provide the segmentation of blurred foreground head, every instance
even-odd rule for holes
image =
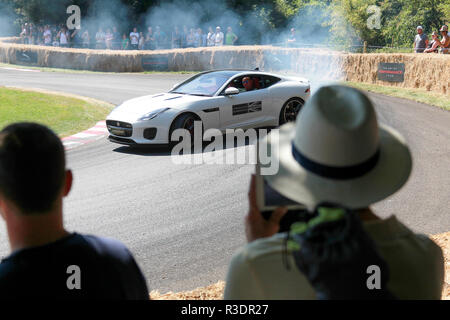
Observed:
[[[287,124],[280,128],[279,139],[271,139],[271,135],[268,136],[269,149],[276,151],[271,161],[279,161],[279,170],[277,174],[264,177],[272,187],[283,195],[312,209],[322,202],[336,203],[350,209],[364,209],[375,203],[384,199],[398,191],[408,180],[412,166],[411,154],[402,136],[392,128],[378,124],[375,110],[371,101],[363,92],[350,87],[339,85],[321,87],[303,107],[298,116],[296,124]]]
[[[57,199],[61,195],[65,180],[65,152],[61,140],[49,129],[42,125],[31,123],[17,123],[4,128],[0,133],[0,196],[12,202],[24,214],[39,214],[46,213],[53,209]]]

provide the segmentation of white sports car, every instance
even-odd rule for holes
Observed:
[[[107,118],[107,127],[110,133],[109,140],[116,143],[130,145],[170,144],[171,133],[176,129],[186,129],[193,135],[194,121],[201,121],[204,131],[214,127],[224,132],[228,129],[270,127],[275,127],[291,121],[295,121],[299,111],[310,96],[310,84],[308,80],[300,78],[283,76],[258,71],[238,70],[220,70],[200,73],[177,85],[170,92],[136,98],[125,102],[113,110]]]

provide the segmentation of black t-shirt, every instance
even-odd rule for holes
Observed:
[[[145,279],[129,250],[120,241],[75,233],[56,242],[38,247],[24,249],[16,252],[4,259],[0,265],[0,300],[9,299],[31,298],[36,299],[110,299],[119,300],[123,299],[142,300],[149,300],[149,295]]]

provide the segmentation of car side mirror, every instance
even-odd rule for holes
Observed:
[[[174,85],[171,90],[173,90],[181,84],[179,83],[178,83]]]
[[[234,87],[230,87],[226,89],[224,94],[226,95],[224,96],[229,96],[238,95],[240,93],[239,89],[238,89]]]

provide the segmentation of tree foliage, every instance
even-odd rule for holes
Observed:
[[[31,22],[39,24],[46,23],[63,23],[66,18],[65,9],[72,4],[80,5],[83,17],[112,16],[114,21],[132,24],[139,24],[143,28],[147,22],[145,18],[150,11],[164,4],[172,2],[181,7],[193,10],[192,14],[197,14],[200,22],[212,21],[220,18],[223,12],[217,8],[228,8],[238,17],[237,27],[247,43],[266,41],[277,42],[292,26],[298,30],[301,39],[306,43],[343,44],[359,44],[366,40],[370,45],[383,46],[411,46],[417,25],[422,25],[426,33],[437,30],[443,24],[450,21],[450,0],[244,0],[198,0],[194,1],[182,0],[41,0],[0,0],[0,11],[7,12],[9,17],[13,11],[16,23]],[[367,9],[375,4],[381,11],[381,29],[368,28],[367,22],[371,14]],[[116,9],[120,6],[121,10]]]

